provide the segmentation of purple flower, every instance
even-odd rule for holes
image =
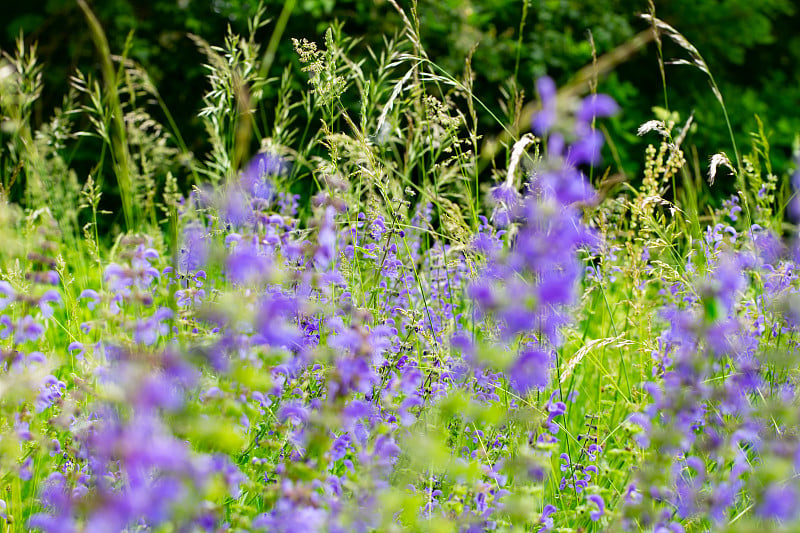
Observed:
[[[279,174],[285,170],[286,165],[278,155],[269,153],[259,153],[250,161],[245,169],[242,173],[240,182],[243,188],[254,198],[270,201],[274,195],[274,185],[271,183],[270,178]]]
[[[556,86],[554,81],[550,77],[544,76],[537,79],[536,83],[536,87],[541,103],[541,110],[533,116],[531,125],[532,129],[537,135],[542,136],[546,135],[556,122]]]
[[[17,343],[21,343],[27,341],[35,341],[44,333],[44,327],[34,320],[30,315],[26,315],[16,324],[14,340]]]
[[[0,326],[2,326],[2,329],[0,329],[0,339],[4,339],[8,338],[10,334],[14,331],[15,327],[11,319],[8,315],[2,315],[0,318]]]
[[[758,515],[764,518],[782,521],[789,521],[797,517],[798,513],[798,504],[800,501],[798,498],[798,492],[794,485],[774,483],[768,487],[763,496],[763,499],[757,511]]]
[[[183,231],[183,242],[180,251],[180,264],[182,269],[187,272],[191,272],[203,268],[206,262],[209,253],[208,244],[206,237],[206,231],[204,227],[196,223],[187,225]]]
[[[61,298],[58,292],[52,289],[47,291],[40,297],[37,305],[41,311],[43,316],[47,318],[52,317],[53,311],[50,305],[52,303],[61,304]]]
[[[577,120],[584,124],[590,124],[596,118],[609,117],[613,116],[619,112],[620,108],[613,98],[605,94],[592,94],[583,99],[581,106],[576,116]]]
[[[42,352],[38,351],[35,351],[28,353],[26,360],[28,365],[34,364],[38,364],[43,365],[46,361],[46,357]]]
[[[85,348],[83,344],[77,341],[72,341],[68,346],[68,351],[73,352],[78,360],[82,360],[84,352],[85,352]]]
[[[593,494],[587,496],[587,500],[593,503],[598,507],[598,511],[591,511],[590,516],[591,520],[595,522],[601,518],[605,512],[605,505],[604,501],[602,497],[598,495]]]
[[[291,419],[295,424],[304,423],[309,419],[309,410],[305,407],[298,403],[290,403],[282,406],[278,412],[278,419],[284,422]]]
[[[553,519],[551,515],[557,511],[557,509],[553,504],[548,504],[544,506],[539,521],[543,526],[542,531],[548,532],[552,530],[554,526]]]
[[[224,198],[222,212],[224,221],[229,224],[236,226],[242,226],[249,222],[253,216],[252,208],[248,199],[244,193],[237,188],[230,188],[227,192]]]
[[[508,226],[514,219],[522,201],[522,197],[517,190],[507,183],[503,183],[490,191],[495,204],[492,215],[492,220],[498,228],[503,228]]]
[[[8,282],[4,281],[0,281],[0,310],[4,310],[11,302],[13,302],[16,296],[16,292],[13,288]]]
[[[371,404],[362,400],[351,400],[345,407],[342,412],[344,416],[351,422],[353,422],[361,418],[369,418],[375,415],[375,409]]]
[[[296,348],[303,336],[296,324],[291,321],[298,310],[298,304],[296,300],[282,294],[268,294],[262,300],[256,319],[256,326],[260,343],[276,347]]]
[[[33,476],[31,468],[32,464],[32,456],[28,456],[20,467],[19,477],[23,481],[29,481]]]
[[[41,413],[62,398],[63,394],[66,389],[66,384],[62,381],[58,380],[55,376],[49,375],[45,379],[40,390],[40,392],[36,400],[37,412]]]
[[[87,306],[89,310],[93,310],[100,299],[99,295],[95,290],[89,289],[85,289],[79,294],[79,299],[84,300],[84,299],[88,300]]]
[[[317,265],[324,271],[334,258],[336,246],[335,218],[335,209],[331,206],[327,206],[322,217],[318,234],[318,247],[315,253],[314,259]]]
[[[537,348],[525,348],[509,370],[510,379],[512,384],[517,391],[524,394],[533,389],[540,389],[547,386],[549,377],[550,361],[550,355],[546,352]]]
[[[271,265],[271,261],[269,257],[258,253],[256,246],[251,244],[240,243],[229,256],[226,261],[226,269],[229,277],[233,282],[247,285],[263,281],[269,273]]]
[[[172,311],[168,308],[161,307],[152,316],[137,321],[134,332],[134,341],[146,345],[151,345],[155,344],[161,335],[165,335],[168,331],[168,326],[163,322],[172,317]]]
[[[352,391],[363,393],[369,392],[373,386],[379,383],[379,379],[370,364],[362,358],[350,357],[343,357],[336,361],[337,378],[330,384],[330,396],[333,398],[346,395]]]
[[[592,165],[598,165],[602,160],[600,155],[604,140],[602,133],[596,130],[591,130],[571,145],[568,155],[568,162],[574,165],[579,165],[583,164]]]

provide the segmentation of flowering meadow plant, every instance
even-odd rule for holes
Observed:
[[[765,137],[735,165],[724,154],[713,157],[712,172],[732,176],[736,192],[717,207],[701,204],[702,182],[692,175],[682,147],[692,126],[673,113],[640,128],[657,142],[646,150],[643,176],[623,182],[610,176],[604,124],[625,111],[609,96],[593,91],[581,98],[560,91],[548,76],[535,81],[538,104],[528,132],[509,144],[507,165],[496,164],[494,184],[481,188],[478,129],[468,80],[445,75],[428,60],[411,20],[403,35],[367,62],[352,60],[353,44],[336,25],[326,34],[324,48],[307,41],[294,42],[311,88],[295,98],[291,70],[274,80],[258,69],[261,48],[254,38],[229,35],[223,48],[196,41],[209,62],[209,88],[201,114],[212,146],[203,161],[196,159],[140,105],[158,93],[135,63],[120,61],[124,81],[107,72],[103,87],[79,73],[74,93],[48,126],[33,133],[27,112],[39,82],[33,51],[22,47],[11,65],[0,65],[0,95],[7,127],[15,130],[6,161],[25,169],[23,203],[10,202],[8,182],[0,192],[0,525],[1,531],[93,532],[606,531],[796,531],[800,526],[800,419],[797,411],[799,302],[796,170],[785,186],[771,169]],[[113,161],[80,185],[60,143],[98,138]],[[109,171],[127,197],[126,228],[103,232],[99,178]],[[72,133],[80,114],[89,117],[93,132]],[[263,114],[267,87],[280,95]],[[358,116],[343,97],[358,93]],[[183,188],[179,173],[195,180]],[[676,30],[655,25],[675,39]]]

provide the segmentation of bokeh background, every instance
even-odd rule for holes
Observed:
[[[655,117],[654,107],[665,105],[656,45],[650,37],[641,47],[630,44],[649,24],[638,16],[652,9],[645,0],[420,0],[416,5],[424,47],[432,60],[455,75],[463,71],[466,56],[474,50],[475,95],[500,115],[502,102],[515,87],[525,92],[526,101],[535,100],[534,79],[546,73],[561,86],[568,84],[579,70],[592,64],[593,43],[597,57],[624,50],[623,59],[600,77],[598,90],[613,95],[625,112],[608,127],[619,152],[619,171],[633,177],[641,167],[645,141],[635,135],[638,125]],[[654,3],[656,15],[682,32],[704,56],[723,93],[739,145],[747,152],[749,133],[758,130],[756,115],[762,120],[770,141],[774,168],[790,167],[792,144],[800,128],[800,8],[793,0],[662,0]],[[132,36],[128,55],[144,67],[155,82],[191,150],[199,157],[209,148],[197,116],[206,86],[204,58],[188,35],[195,33],[214,45],[222,42],[228,28],[246,35],[248,18],[254,14],[259,3],[249,0],[96,0],[89,2],[108,34],[112,53],[122,53],[127,39]],[[84,17],[74,0],[4,1],[0,43],[2,50],[13,54],[16,39],[22,34],[26,43],[37,42],[45,83],[42,97],[35,106],[34,123],[46,120],[68,91],[69,79],[76,69],[98,73],[97,55]],[[384,39],[400,32],[404,24],[394,6],[385,0],[297,0],[270,73],[276,77],[287,63],[300,68],[290,38],[305,38],[322,44],[325,28],[340,20],[346,34],[360,38],[354,52],[365,55],[368,48],[380,48]],[[722,113],[703,73],[687,66],[666,66],[668,107],[684,121],[693,111],[696,127],[688,140],[705,168],[710,154],[729,148],[730,142]],[[78,165],[95,157],[91,141],[79,146],[72,160]],[[664,38],[663,59],[686,58],[686,53]],[[268,16],[278,18],[284,2],[265,0]],[[484,119],[484,135],[501,132],[500,125]],[[262,29],[265,46],[270,37],[271,25]],[[719,186],[719,198],[730,192],[724,183]],[[399,2],[405,10],[412,8],[410,2]]]

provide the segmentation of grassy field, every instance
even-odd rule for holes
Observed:
[[[649,141],[641,177],[620,174],[606,125],[626,110],[607,95],[560,90],[545,76],[528,88],[520,79],[497,121],[509,134],[499,150],[485,141],[476,109],[489,109],[470,90],[474,66],[467,57],[464,73],[447,72],[430,59],[420,43],[417,13],[403,10],[404,32],[364,57],[353,56],[354,41],[335,26],[316,42],[294,41],[302,71],[272,64],[287,19],[255,17],[249,35],[229,35],[219,45],[194,37],[209,73],[201,118],[211,147],[202,157],[189,152],[160,94],[141,67],[108,47],[105,33],[86,4],[80,0],[100,60],[97,73],[76,72],[62,106],[43,127],[33,128],[32,109],[42,89],[35,49],[22,44],[0,61],[0,107],[5,144],[0,151],[0,532],[391,531],[800,531],[798,347],[798,168],[772,168],[766,128],[752,134],[751,146],[723,145],[716,154],[697,155],[683,145],[694,119],[663,108],[637,132]],[[674,28],[650,15],[653,32],[680,45],[686,62],[704,74],[726,120],[726,104],[702,55]],[[71,165],[76,145],[97,144],[97,165],[86,174]],[[519,128],[528,93],[537,107],[530,125]],[[721,183],[736,192],[719,206],[711,200]],[[271,28],[270,42],[256,42],[255,30]],[[308,84],[302,93],[290,89],[298,75]],[[266,87],[277,88],[278,100],[265,100]]]

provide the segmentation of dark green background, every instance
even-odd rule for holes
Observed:
[[[779,171],[789,165],[791,143],[800,129],[800,31],[800,18],[796,4],[788,0],[667,0],[655,3],[657,15],[681,31],[704,55],[724,94],[741,150],[748,152],[749,132],[756,130],[755,113],[763,119],[773,145],[773,161]],[[120,53],[131,29],[136,33],[130,55],[148,70],[177,121],[189,147],[200,156],[207,148],[197,115],[205,87],[204,59],[186,35],[192,31],[214,44],[222,42],[229,23],[235,31],[246,33],[248,17],[255,11],[256,2],[241,0],[94,0],[91,5],[106,29],[113,53]],[[534,0],[529,3],[520,56],[519,83],[532,99],[534,78],[548,72],[560,85],[592,59],[586,31],[591,30],[600,56],[621,44],[648,25],[636,15],[649,9],[642,0]],[[519,0],[421,0],[418,6],[423,43],[430,57],[452,73],[460,72],[469,49],[479,42],[473,63],[477,77],[475,91],[482,100],[498,108],[502,85],[514,72],[523,2]],[[45,65],[45,91],[35,113],[35,121],[45,120],[67,91],[69,75],[77,68],[97,72],[96,54],[84,17],[73,0],[37,0],[3,6],[2,50],[12,51],[15,37],[23,30],[27,42],[38,42],[40,59]],[[279,74],[281,65],[296,61],[289,38],[302,36],[321,44],[324,30],[335,19],[343,21],[346,33],[364,38],[356,50],[365,51],[367,46],[379,47],[384,35],[399,33],[403,23],[391,3],[379,0],[298,0],[271,74]],[[655,47],[652,43],[601,81],[599,90],[612,94],[621,104],[625,113],[610,125],[627,172],[634,175],[641,166],[644,141],[634,135],[639,124],[652,118],[651,107],[665,105]],[[711,154],[723,149],[732,154],[722,115],[703,73],[685,66],[667,66],[669,105],[685,118],[693,110],[698,128],[689,141],[697,146],[703,166]],[[664,58],[685,58],[687,54],[665,39]],[[283,2],[266,1],[269,16],[277,18]],[[500,127],[485,119],[484,126],[499,132]],[[264,44],[269,39],[270,25],[262,31]],[[91,157],[91,149],[77,159]]]

